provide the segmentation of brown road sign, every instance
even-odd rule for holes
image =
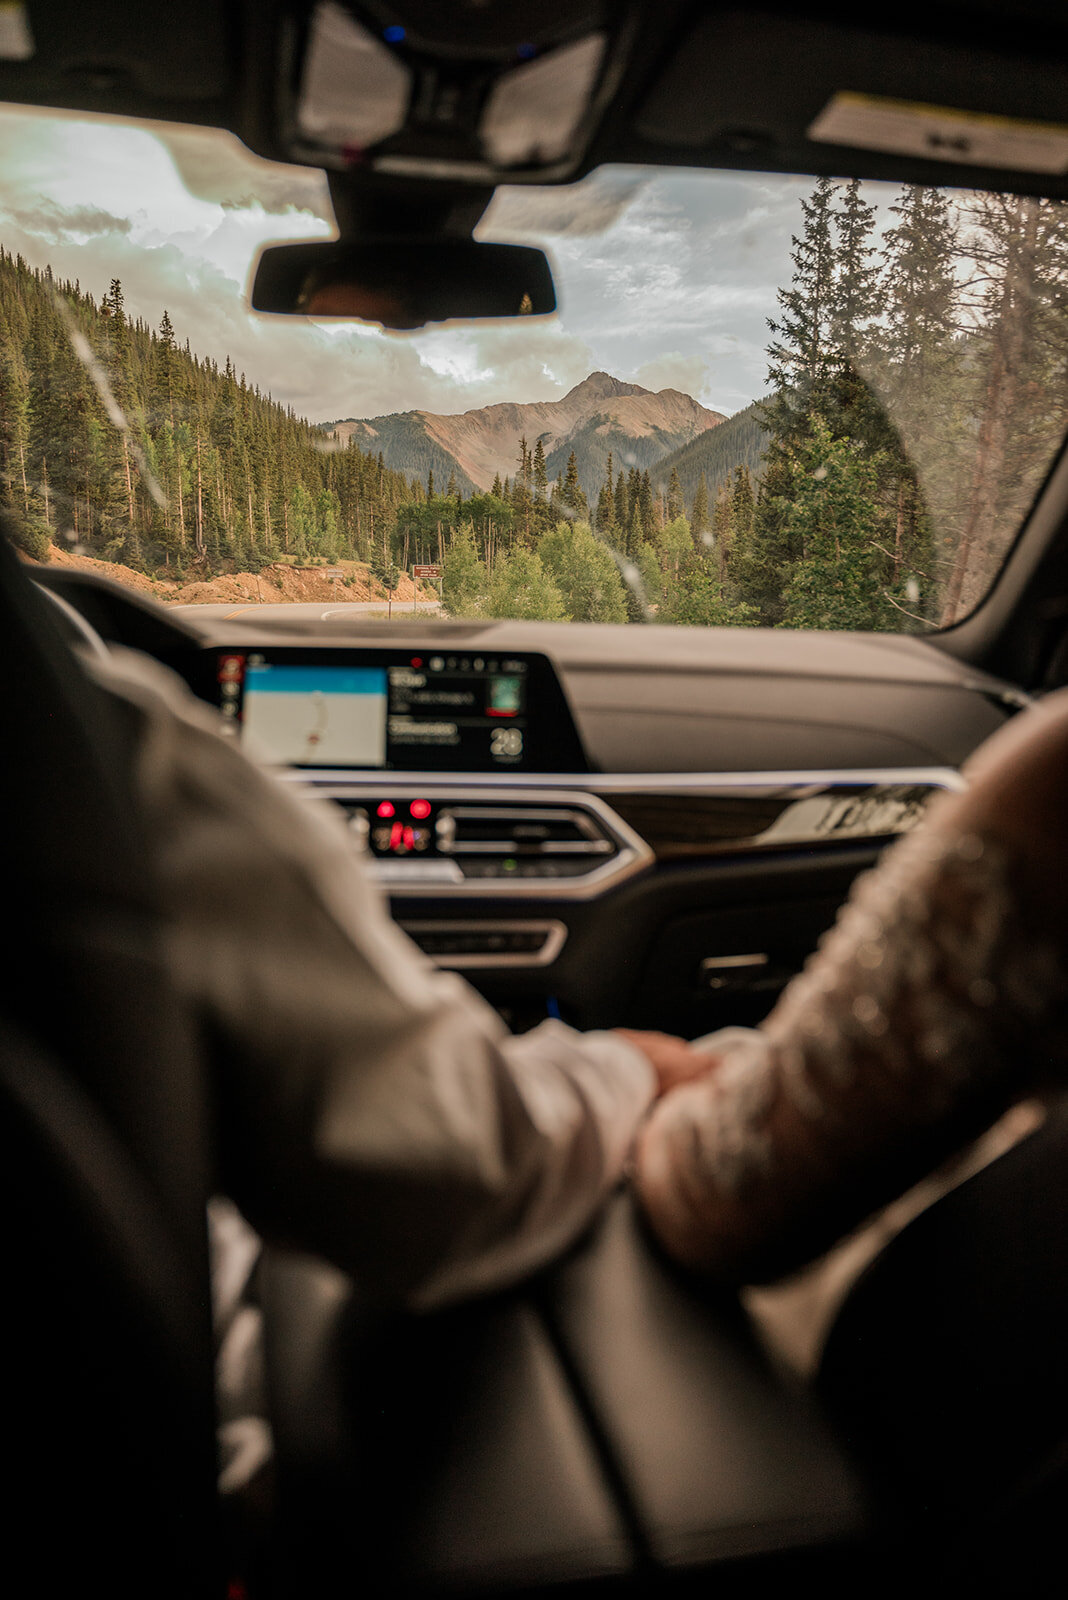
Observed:
[[[415,564],[412,569],[413,577],[417,579],[424,579],[439,580],[442,575],[442,568],[440,564]]]

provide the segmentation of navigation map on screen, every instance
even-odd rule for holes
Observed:
[[[321,665],[295,666],[250,663],[245,676],[243,722],[245,730],[259,740],[277,761],[291,764],[348,767],[383,767],[386,751],[387,677],[385,668],[362,668]]]

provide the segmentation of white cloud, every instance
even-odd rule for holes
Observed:
[[[696,396],[706,389],[709,376],[709,367],[706,358],[700,355],[685,356],[677,350],[643,364],[636,371],[634,381],[654,391],[671,388]]]
[[[462,404],[453,403],[452,410],[468,410],[505,399],[521,398],[527,402],[557,399],[589,374],[594,360],[586,342],[568,333],[555,318],[507,325],[455,326],[412,337],[428,369],[462,387]]]

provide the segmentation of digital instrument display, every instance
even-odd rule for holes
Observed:
[[[547,658],[529,653],[426,652],[284,648],[218,650],[213,697],[230,725],[276,761],[303,768],[418,771],[581,770],[587,766],[557,676]]]

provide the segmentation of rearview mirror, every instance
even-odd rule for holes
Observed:
[[[252,286],[252,309],[262,312],[344,318],[374,322],[391,329],[410,330],[454,318],[506,318],[553,313],[557,305],[550,266],[542,250],[525,246],[485,243],[466,238],[411,235],[368,240],[271,246],[261,251]]]

